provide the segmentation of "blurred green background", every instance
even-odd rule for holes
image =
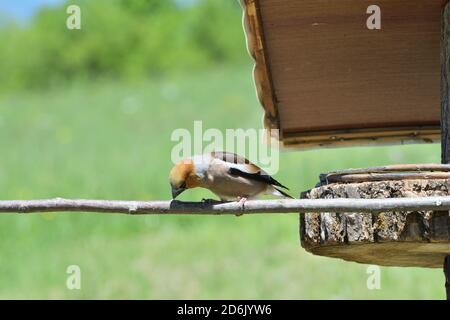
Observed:
[[[65,24],[67,3],[53,0],[51,6],[39,6],[32,15],[19,19],[6,10],[0,14],[0,199],[29,199],[59,197],[81,198],[136,199],[142,200],[171,199],[167,177],[171,167],[172,131],[178,128],[192,129],[194,120],[202,120],[204,128],[261,128],[262,110],[257,101],[252,78],[252,62],[247,53],[241,23],[241,8],[236,0],[91,0],[69,2],[80,5],[82,14],[82,30],[68,30]],[[218,298],[249,299],[375,299],[444,298],[444,283],[442,270],[412,268],[381,268],[381,290],[367,290],[367,266],[308,254],[299,245],[297,214],[208,217],[192,216],[135,216],[83,213],[49,213],[25,215],[2,214],[0,218],[0,298],[28,298],[145,299],[171,298],[175,299]],[[439,162],[440,150],[438,145],[403,146],[284,152],[281,156],[281,170],[276,177],[297,194],[317,183],[319,173],[335,169],[399,163]],[[68,290],[66,268],[75,264],[81,267],[82,290]],[[185,193],[180,199],[195,200],[213,196],[208,191],[194,190]],[[39,1],[22,1],[21,6],[34,5]],[[3,10],[11,3],[15,0],[2,0]]]

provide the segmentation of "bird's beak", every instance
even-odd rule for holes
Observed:
[[[175,198],[187,189],[184,188],[176,188],[172,186],[172,198],[175,199],[177,199]]]

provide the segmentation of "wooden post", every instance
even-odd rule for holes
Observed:
[[[445,284],[447,300],[450,300],[450,255],[446,257],[444,263],[444,268],[445,280],[446,280]]]
[[[446,3],[442,16],[441,41],[441,161],[444,165],[450,163],[450,96],[449,98],[450,90],[450,54],[449,50],[450,48],[449,44],[450,38],[450,3]]]
[[[441,160],[442,164],[446,164],[450,163],[450,99],[449,95],[450,91],[450,54],[449,50],[450,30],[450,3],[447,2],[443,10],[441,25]],[[450,300],[450,255],[447,255],[444,262],[444,272],[446,281],[445,283],[447,300]]]

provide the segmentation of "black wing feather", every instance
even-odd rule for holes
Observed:
[[[272,177],[269,175],[265,174],[261,174],[261,172],[251,173],[245,172],[240,170],[236,168],[231,168],[230,167],[229,172],[231,175],[238,176],[249,179],[262,182],[289,190],[288,188],[280,183]]]
[[[296,199],[282,190],[278,188],[274,188],[284,196],[288,198],[294,199]]]

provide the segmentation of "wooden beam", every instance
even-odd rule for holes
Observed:
[[[449,98],[450,90],[450,48],[450,3],[446,3],[442,16],[441,43],[441,161],[444,165],[450,163],[450,96]]]
[[[450,90],[450,43],[450,2],[447,2],[444,8],[441,20],[442,25],[441,26],[441,160],[442,164],[450,164],[450,96],[449,98]],[[450,300],[450,255],[447,255],[444,262],[444,267],[446,295],[447,300]]]

